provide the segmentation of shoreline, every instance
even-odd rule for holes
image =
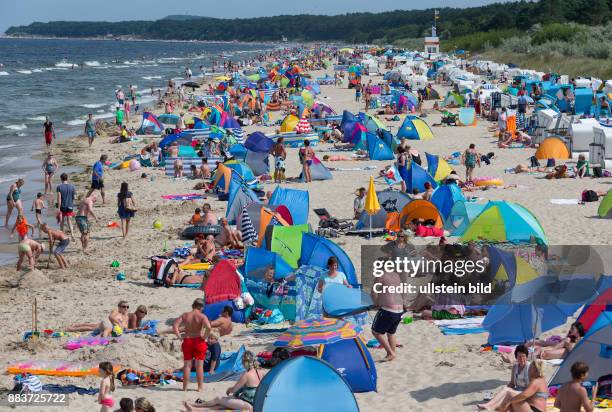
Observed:
[[[75,40],[98,41],[120,41],[143,42],[155,42],[178,43],[212,44],[235,44],[258,45],[258,44],[265,45],[278,45],[278,42],[268,41],[261,41],[255,42],[235,40],[230,41],[202,40],[188,40],[160,39],[130,38],[118,38],[92,37],[66,37],[44,36],[6,35],[7,34],[0,36],[0,40],[5,39],[19,40],[23,39],[46,40]],[[294,44],[289,42],[287,45]]]

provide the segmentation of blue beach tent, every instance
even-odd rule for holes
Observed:
[[[438,187],[432,194],[431,201],[437,208],[440,214],[443,218],[446,221],[456,201],[461,201],[465,202],[466,200],[457,184],[452,183],[450,184],[445,184]]]
[[[358,285],[355,269],[349,257],[342,248],[330,240],[320,236],[310,233],[303,233],[300,257],[299,262],[300,265],[307,265],[326,268],[329,257],[334,256],[338,259],[338,270],[346,275],[348,283],[354,286]]]
[[[392,149],[381,139],[375,134],[367,131],[366,136],[368,149],[368,153],[371,160],[392,160],[395,158]]]
[[[424,183],[429,182],[434,189],[438,186],[434,178],[423,168],[417,164],[413,162],[407,174],[407,179],[405,179],[407,190],[407,192],[411,193],[415,187],[419,192],[423,192],[425,190]]]
[[[274,278],[278,280],[282,279],[291,274],[294,270],[281,256],[276,253],[263,248],[257,248],[251,247],[247,249],[244,266],[244,275],[253,279],[263,279],[265,273],[268,267],[272,266],[275,270],[275,274]]]
[[[359,408],[355,397],[347,383],[333,366],[322,360],[308,356],[300,356],[283,362],[269,371],[261,381],[257,389],[253,405],[254,412],[276,412],[290,409],[293,412],[358,412]]]
[[[272,195],[269,201],[269,206],[277,206],[284,205],[289,211],[292,217],[294,226],[308,223],[309,203],[309,195],[308,191],[284,188],[277,186]]]
[[[344,339],[332,344],[322,345],[319,352],[319,357],[327,362],[335,368],[346,381],[353,393],[359,393],[376,391],[377,379],[377,374],[375,364],[368,349],[360,337],[350,339]]]
[[[340,284],[329,284],[324,288],[322,296],[322,302],[325,316],[339,318],[364,312],[374,307],[372,299],[370,295],[357,288],[348,288]]]
[[[259,199],[256,194],[241,181],[237,179],[232,179],[230,182],[228,202],[226,212],[226,217],[231,225],[237,222],[244,207],[252,203],[260,203]]]
[[[450,235],[455,236],[461,236],[469,226],[474,219],[479,215],[486,206],[486,204],[481,204],[472,202],[458,201],[453,205],[449,214],[444,223],[444,229],[449,231]]]

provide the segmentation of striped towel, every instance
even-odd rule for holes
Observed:
[[[250,244],[254,244],[258,239],[258,235],[253,224],[251,219],[248,213],[248,205],[245,205],[241,213],[240,222],[240,229],[242,234],[242,238],[245,245]]]
[[[237,143],[241,144],[244,143],[245,139],[245,131],[241,128],[235,128],[231,129],[228,129],[231,133],[236,139]]]
[[[21,393],[33,393],[42,391],[42,384],[39,378],[36,376],[28,374],[23,375],[17,375],[14,379],[15,383],[22,385]]]

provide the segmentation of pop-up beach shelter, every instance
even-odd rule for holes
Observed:
[[[527,261],[511,252],[506,251],[492,246],[488,246],[487,250],[490,260],[489,271],[493,279],[500,281],[508,281],[510,287],[528,282],[538,277],[538,273]]]
[[[307,234],[310,229],[309,224],[302,224],[300,225],[283,226],[279,225],[270,225],[266,228],[265,237],[265,246],[271,251],[276,253],[280,256],[293,268],[298,268],[302,248],[303,234]]]
[[[224,165],[229,168],[233,170],[246,182],[252,182],[255,178],[254,174],[250,167],[246,163],[236,160],[230,160],[226,162],[225,161]]]
[[[598,318],[586,334],[567,355],[551,379],[549,385],[556,385],[566,383],[572,381],[571,371],[571,367],[575,362],[582,361],[589,365],[589,378],[594,380],[608,374],[612,371],[612,312],[602,312]]]
[[[404,192],[403,192],[389,188],[382,191],[378,191],[377,195],[381,208],[378,213],[370,217],[365,211],[362,212],[356,225],[356,229],[376,229],[385,228],[389,214],[394,213],[398,216],[405,206],[413,200]]]
[[[426,152],[427,166],[427,170],[430,175],[438,182],[444,179],[450,174],[452,170],[449,164],[444,159],[437,155],[430,154]]]
[[[397,133],[397,138],[404,138],[414,140],[429,140],[433,138],[433,133],[428,124],[422,119],[417,116],[407,115],[399,129]]]
[[[608,217],[610,214],[611,209],[612,211],[612,190],[609,190],[605,196],[602,199],[598,208],[598,215],[603,218]]]
[[[338,259],[338,271],[342,272],[346,275],[348,283],[354,286],[358,285],[355,269],[350,258],[343,249],[332,241],[323,237],[310,233],[302,233],[301,252],[299,262],[300,265],[308,265],[326,268],[329,257],[334,256]]]
[[[251,247],[247,249],[244,266],[244,275],[252,279],[258,279],[263,280],[266,270],[270,267],[274,268],[274,279],[282,279],[292,273],[294,269],[278,254],[263,248]]]
[[[274,141],[260,132],[253,132],[246,140],[244,145],[247,150],[247,152],[244,160],[256,176],[264,175],[269,173],[269,165],[268,160],[271,149],[274,145]]]
[[[309,195],[308,191],[302,190],[284,188],[277,186],[272,195],[269,201],[269,206],[277,206],[284,205],[290,211],[294,224],[303,224],[308,222],[309,204]]]
[[[329,169],[314,155],[312,159],[312,163],[310,166],[310,171],[312,180],[329,180],[334,179]],[[303,172],[300,172],[299,179],[303,180]]]
[[[366,135],[368,151],[369,156],[371,160],[392,160],[395,158],[392,149],[381,139],[375,134],[367,131]]]
[[[368,349],[360,337],[350,339],[344,339],[331,344],[321,345],[318,356],[333,366],[341,375],[349,385],[353,393],[360,393],[376,391],[377,375],[375,364]]]
[[[479,215],[486,206],[486,204],[482,204],[471,202],[459,201],[454,203],[448,216],[445,221],[444,229],[449,231],[451,236],[461,236],[470,225],[473,220]]]
[[[570,159],[571,155],[566,145],[560,138],[556,137],[548,137],[541,143],[535,154],[535,157],[540,160],[553,159]]]
[[[527,209],[521,205],[516,203],[503,201],[490,201],[476,219],[474,219],[459,241],[465,242],[471,240],[477,241],[482,240],[486,241],[519,243],[528,242],[534,239],[545,244],[549,243],[541,225],[535,216]]]
[[[475,126],[477,122],[475,108],[471,107],[463,107],[459,109],[458,119],[459,123],[463,126]]]
[[[358,288],[348,288],[342,284],[330,284],[323,289],[322,300],[324,315],[328,317],[341,318],[365,312],[375,307],[372,298],[369,294]]]
[[[581,313],[577,318],[577,322],[580,322],[587,331],[590,330],[597,319],[603,312],[608,312],[612,314],[612,286],[598,296],[590,303],[586,305]]]
[[[241,181],[236,179],[231,179],[229,189],[228,202],[226,212],[226,217],[231,225],[237,222],[244,207],[252,203],[260,203],[259,199],[256,194]]]
[[[405,206],[400,214],[400,222],[402,227],[408,222],[416,219],[421,220],[433,220],[435,223],[435,227],[442,228],[443,222],[441,215],[435,205],[429,201],[421,199],[416,199]]]
[[[156,117],[156,116],[149,112],[143,112],[143,117],[141,125],[136,133],[140,135],[159,134],[163,132],[164,128],[160,121]]]
[[[466,200],[457,184],[453,183],[438,186],[433,193],[430,201],[435,205],[443,219],[446,220],[450,214],[450,213],[456,201],[461,201],[465,202]]]
[[[229,193],[231,181],[235,179],[241,182],[242,178],[239,173],[234,170],[228,166],[224,164],[220,163],[217,167],[214,175],[213,176],[213,188],[220,187],[224,193]]]
[[[413,162],[407,174],[407,178],[405,179],[407,191],[410,193],[416,188],[420,192],[425,191],[424,183],[429,182],[433,188],[437,188],[437,184],[435,180],[427,171],[417,164]]]
[[[289,409],[293,412],[359,412],[358,404],[349,386],[336,369],[328,363],[319,359],[308,356],[301,356],[283,362],[268,372],[261,381],[257,389],[253,405],[254,412],[275,412]]]
[[[288,114],[283,120],[280,127],[280,131],[281,133],[292,132],[294,131],[299,122],[299,118],[292,114]]]

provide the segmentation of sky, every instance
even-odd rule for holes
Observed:
[[[176,0],[171,2],[165,0],[16,0],[0,0],[2,11],[0,15],[0,34],[11,26],[27,25],[35,21],[43,22],[60,20],[77,21],[155,20],[171,14],[187,14],[201,16],[224,18],[242,18],[268,16],[283,14],[341,14],[351,12],[378,12],[399,9],[422,9],[434,7],[472,7],[495,2],[491,0],[306,0],[296,1],[262,0],[225,0],[221,1],[207,0]]]

